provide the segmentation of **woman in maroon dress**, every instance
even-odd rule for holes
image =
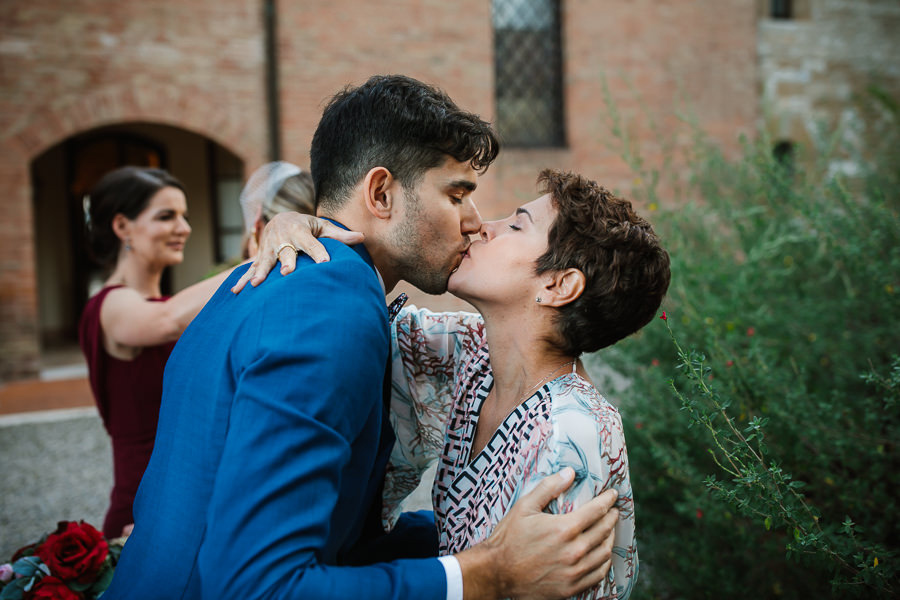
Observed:
[[[88,363],[90,383],[101,416],[112,441],[114,472],[114,484],[103,528],[105,536],[116,537],[128,532],[132,521],[132,503],[153,448],[160,404],[164,367],[176,340],[231,271],[225,272],[196,284],[169,298],[161,296],[160,285],[164,267],[182,263],[184,246],[191,232],[187,219],[187,207],[183,185],[163,169],[124,167],[105,175],[91,192],[87,211],[90,245],[93,257],[112,270],[103,288],[87,302],[79,327],[79,341]]]

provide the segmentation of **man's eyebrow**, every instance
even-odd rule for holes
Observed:
[[[477,184],[469,180],[461,179],[459,180],[452,180],[447,183],[447,187],[450,188],[462,189],[468,192],[473,192],[477,188]]]
[[[534,223],[534,219],[529,211],[521,207],[516,209],[515,213],[516,215],[523,214],[527,215],[533,224]]]

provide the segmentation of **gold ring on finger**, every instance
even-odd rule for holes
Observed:
[[[281,251],[286,248],[290,248],[294,251],[295,255],[299,253],[299,249],[293,244],[289,242],[285,242],[280,245],[276,251],[276,256],[280,255]]]

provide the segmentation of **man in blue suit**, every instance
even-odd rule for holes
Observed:
[[[615,496],[602,497],[570,515],[543,515],[542,508],[571,482],[571,474],[549,479],[516,506],[488,540],[456,556],[373,562],[396,554],[421,555],[423,551],[382,535],[377,512],[385,466],[393,439],[385,414],[383,385],[390,341],[384,295],[403,279],[430,293],[441,293],[481,222],[471,198],[479,174],[493,161],[500,147],[488,123],[458,108],[443,92],[403,76],[386,76],[337,94],[326,108],[311,145],[311,165],[321,215],[365,235],[365,244],[351,247],[334,240],[323,240],[331,260],[319,263],[301,256],[292,275],[271,274],[266,284],[234,296],[229,290],[244,270],[238,269],[184,332],[167,365],[156,445],[134,505],[135,525],[104,599],[337,598],[433,599],[567,596],[600,580],[607,570],[615,511],[607,511]],[[421,540],[434,532],[409,518],[392,536]],[[281,255],[295,257],[287,247]]]

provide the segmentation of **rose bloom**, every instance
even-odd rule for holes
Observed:
[[[8,563],[0,565],[0,582],[6,583],[13,579],[14,573],[13,569],[11,564]]]
[[[78,523],[62,521],[55,532],[37,549],[36,554],[47,566],[53,575],[63,581],[76,581],[80,583],[89,583],[94,581],[108,554],[108,545],[102,534],[89,524],[82,521]]]
[[[25,594],[24,600],[83,600],[82,595],[68,588],[64,582],[53,576],[46,576],[37,582],[33,588]]]

